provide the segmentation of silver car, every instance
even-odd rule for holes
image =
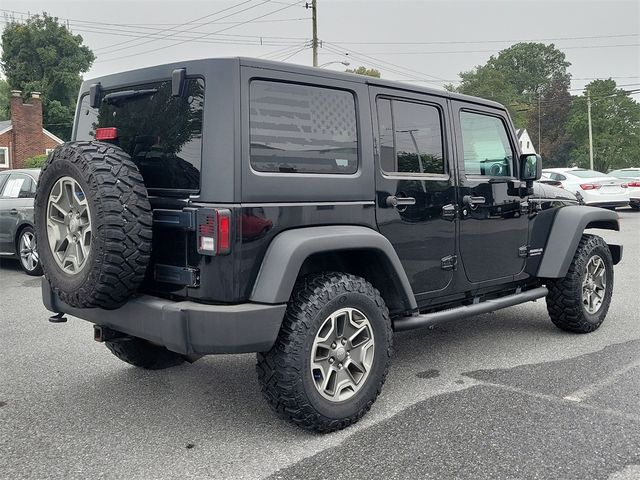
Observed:
[[[22,269],[29,275],[38,276],[43,274],[39,259],[34,229],[34,200],[38,178],[40,173],[40,169],[18,169],[0,172],[0,256],[4,256],[18,258]]]

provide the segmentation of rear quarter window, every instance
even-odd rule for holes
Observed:
[[[255,80],[250,83],[250,161],[253,169],[260,172],[322,174],[354,174],[358,167],[358,142],[355,99],[354,95],[347,91],[321,87],[271,81]]]

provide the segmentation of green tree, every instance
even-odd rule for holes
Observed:
[[[369,76],[377,78],[380,78],[381,76],[380,72],[374,68],[368,69],[364,66],[359,66],[358,68],[354,69],[346,69],[345,72],[350,73]]]
[[[8,83],[6,80],[0,79],[0,121],[7,120],[10,118],[10,88]]]
[[[79,35],[74,35],[55,18],[44,13],[30,18],[24,23],[13,20],[7,24],[2,35],[2,54],[0,64],[11,88],[23,91],[25,95],[34,91],[41,92],[43,100],[44,118],[45,127],[61,138],[66,139],[70,138],[71,128],[77,95],[82,79],[81,74],[89,69],[95,58],[91,50],[82,44],[83,38]]]
[[[42,168],[47,158],[47,154],[41,154],[43,155],[38,155],[27,158],[24,162],[24,168]]]
[[[541,94],[540,102],[535,102],[533,107],[527,109],[526,125],[529,133],[539,151],[544,153],[545,167],[563,167],[569,164],[571,151],[575,144],[566,129],[567,122],[569,118],[572,99],[563,80],[556,80]],[[540,120],[541,130],[540,140],[541,144],[538,149],[537,143],[538,135],[538,120]]]
[[[587,89],[590,93],[592,104],[592,122],[594,166],[596,170],[605,172],[610,169],[622,168],[636,166],[640,157],[640,104],[633,99],[625,90],[617,88],[616,81],[609,80],[596,80],[587,85],[584,94],[574,99],[569,119],[567,123],[567,129],[576,143],[576,147],[571,153],[572,162],[582,167],[589,167],[588,121],[587,112]]]
[[[567,161],[572,144],[565,130],[565,125],[569,114],[571,99],[568,90],[570,83],[570,74],[566,71],[570,65],[564,54],[552,44],[547,45],[540,43],[517,43],[489,58],[486,64],[467,72],[460,73],[461,82],[458,87],[447,86],[451,90],[500,102],[507,107],[517,127],[526,128],[534,139],[538,137],[538,121],[540,121],[541,143],[541,151],[548,165],[559,165]],[[538,104],[542,107],[539,113]]]

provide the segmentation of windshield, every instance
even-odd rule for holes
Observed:
[[[76,140],[94,140],[96,128],[117,127],[117,140],[111,141],[128,153],[140,170],[147,189],[198,191],[200,180],[204,91],[204,82],[200,79],[187,79],[183,97],[172,97],[170,80],[143,84],[105,91],[99,110],[90,107],[88,94],[84,96],[81,103],[76,136]]]
[[[566,172],[577,177],[582,178],[604,177],[607,177],[607,175],[603,173],[591,170],[572,170],[568,172]]]

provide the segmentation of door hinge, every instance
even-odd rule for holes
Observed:
[[[455,255],[451,255],[445,257],[441,259],[441,269],[447,271],[451,270],[455,270],[457,266],[457,256]]]

